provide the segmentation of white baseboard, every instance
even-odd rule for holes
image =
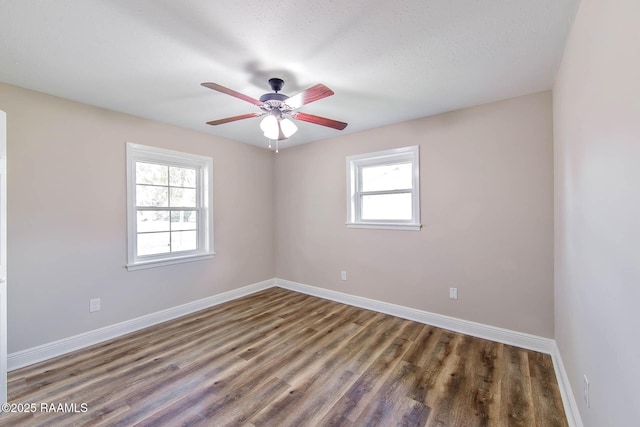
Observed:
[[[554,347],[552,357],[557,380],[560,390],[567,419],[569,426],[574,427],[583,427],[583,423],[580,414],[569,380],[557,343],[554,340]]]
[[[8,354],[8,370],[11,371],[77,350],[151,326],[229,301],[275,286],[275,278],[264,281],[201,299],[119,323],[28,349]]]
[[[323,298],[359,307],[376,311],[469,335],[519,347],[537,351],[552,355],[555,343],[553,339],[546,338],[483,324],[420,310],[349,294],[276,278],[276,285],[280,287]]]

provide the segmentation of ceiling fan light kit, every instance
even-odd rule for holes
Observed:
[[[284,134],[285,138],[288,138],[294,134],[298,129],[296,125],[290,120],[286,118],[280,120],[278,124],[281,128],[282,133]]]
[[[347,123],[310,114],[294,111],[299,107],[335,94],[332,90],[322,84],[315,85],[291,97],[279,93],[285,82],[279,78],[270,78],[269,83],[273,92],[262,95],[259,100],[217,84],[208,82],[200,84],[210,89],[229,95],[258,106],[263,112],[245,114],[207,122],[210,125],[218,125],[249,118],[266,116],[260,121],[260,127],[265,137],[269,139],[269,148],[271,148],[271,140],[276,140],[276,152],[278,152],[278,142],[292,136],[298,129],[291,118],[339,130],[343,130],[347,125]]]
[[[270,139],[277,139],[279,129],[277,119],[272,115],[268,115],[260,122],[260,127],[264,133],[264,136]]]
[[[271,140],[279,141],[291,137],[297,130],[297,126],[289,119],[280,117],[276,118],[276,116],[272,114],[268,114],[260,123],[260,127],[264,133],[264,136],[270,140],[269,148],[271,148]],[[278,148],[276,148],[276,152],[278,152]]]

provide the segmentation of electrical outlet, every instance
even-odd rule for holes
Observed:
[[[589,395],[590,387],[590,383],[586,375],[587,374],[583,375],[583,395],[585,404],[587,408],[590,408],[590,399]]]
[[[457,300],[458,298],[458,292],[457,288],[450,288],[449,297],[450,299],[454,299]]]
[[[101,308],[101,302],[100,298],[90,299],[89,310],[91,312],[95,312],[100,310]]]
[[[346,271],[341,271],[341,280],[346,281],[347,279],[347,275]]]

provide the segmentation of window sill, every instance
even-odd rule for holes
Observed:
[[[133,271],[143,269],[153,268],[158,267],[196,261],[214,258],[215,252],[209,253],[164,259],[159,259],[147,261],[143,261],[135,263],[127,264],[126,267],[128,271]]]
[[[419,231],[421,228],[421,224],[405,224],[383,223],[346,223],[348,229],[349,228],[377,229],[397,230],[412,231]]]

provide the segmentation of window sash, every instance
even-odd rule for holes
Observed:
[[[363,217],[363,208],[364,198],[367,196],[378,196],[402,194],[408,194],[413,196],[412,188],[407,190],[400,190],[378,191],[363,192],[355,193],[354,197],[356,198],[357,202],[355,203],[356,211],[356,218],[358,222],[365,223],[369,223],[373,224],[382,222],[400,224],[413,223],[414,220],[413,215],[413,208],[414,200],[411,196],[411,218],[407,219],[393,218],[382,219],[384,218],[370,219]]]
[[[137,259],[152,259],[161,255],[165,257],[169,254],[175,254],[186,255],[198,253],[203,242],[203,238],[201,235],[201,219],[204,213],[204,209],[193,207],[180,208],[168,207],[136,207],[136,217],[138,212],[169,212],[168,230],[146,231],[139,231],[137,227],[137,218],[136,221],[136,240],[134,248]],[[158,233],[169,233],[169,243],[170,247],[168,252],[161,252],[150,254],[145,254],[141,255],[138,250],[138,237],[141,235],[160,234]],[[175,233],[180,233],[187,231],[196,231],[196,246],[194,249],[182,250],[172,250],[172,240],[171,236]],[[194,229],[172,229],[171,212],[196,212],[196,221]]]

